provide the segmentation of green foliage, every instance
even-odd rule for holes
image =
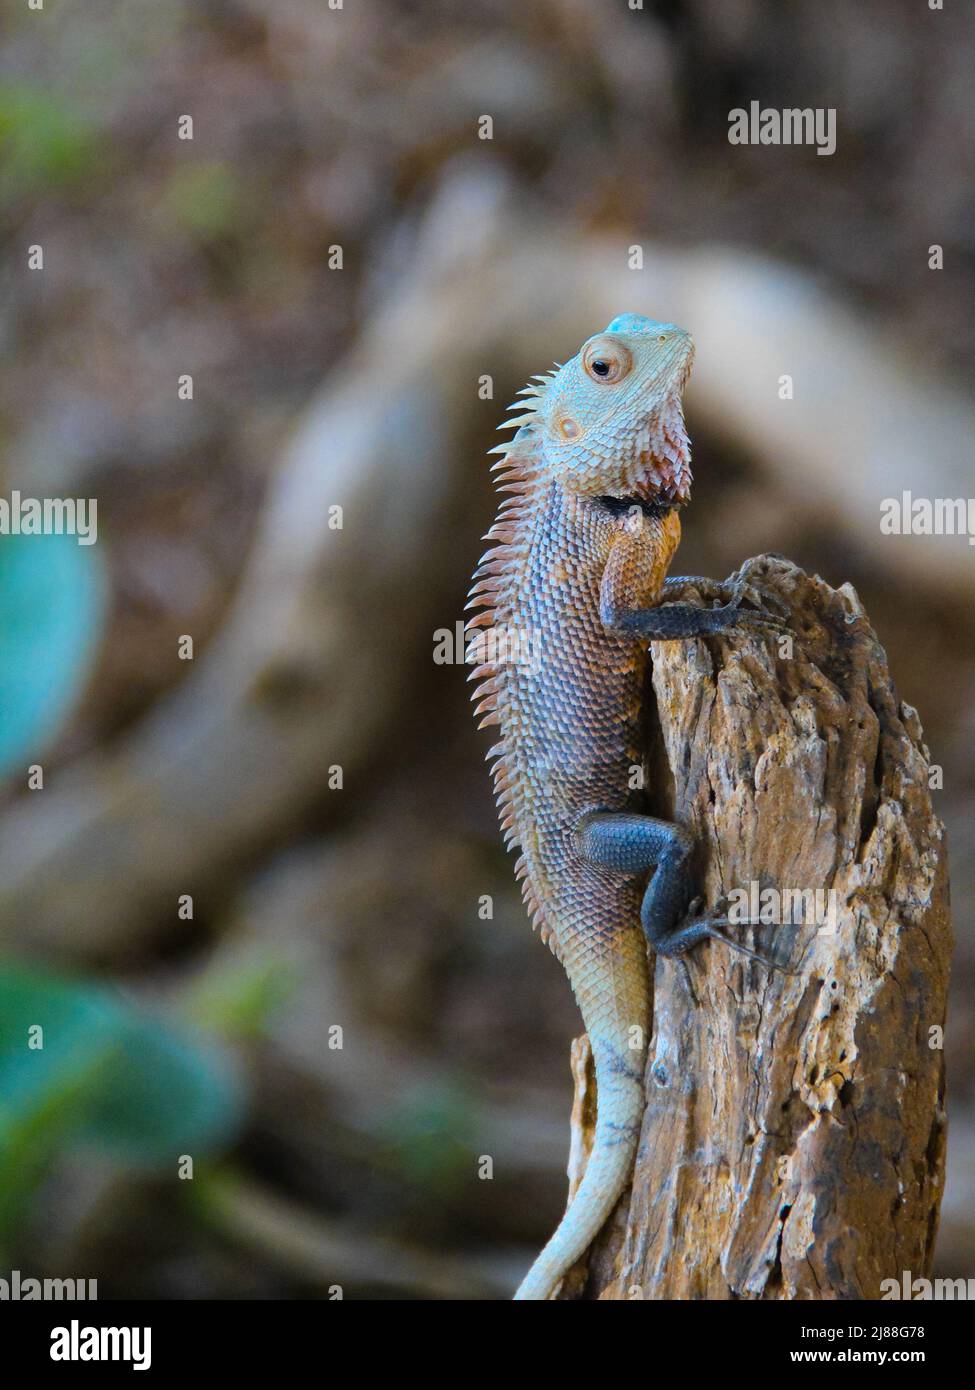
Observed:
[[[100,143],[94,131],[78,112],[68,108],[42,88],[20,83],[0,82],[0,198],[6,203],[22,197],[75,185],[88,176],[99,159]]]
[[[198,241],[205,242],[231,235],[239,226],[243,218],[243,200],[238,179],[232,168],[220,161],[197,162],[177,169],[171,176],[166,187],[165,204],[170,216],[182,230]]]
[[[477,1128],[475,1103],[467,1087],[452,1081],[421,1085],[407,1093],[385,1118],[385,1138],[399,1167],[410,1180],[422,1186],[445,1194],[456,1189],[469,1179],[472,1168],[472,1155],[475,1151],[474,1135]]]
[[[224,1055],[189,1032],[131,1006],[106,987],[83,981],[71,981],[8,964],[0,966],[0,1231],[9,1228],[57,1152],[80,1143],[132,1165],[175,1169],[181,1153],[195,1156],[223,1142],[232,1134],[241,1113],[241,1092],[237,1077]],[[41,1047],[30,1045],[37,1028],[43,1030]]]
[[[252,951],[231,961],[223,961],[203,974],[192,987],[181,1010],[183,1016],[226,1039],[246,1041],[265,1037],[270,1020],[301,984],[300,966],[282,953],[268,949]]]
[[[0,535],[0,777],[19,763],[25,765],[35,760],[43,743],[55,733],[85,679],[101,632],[104,604],[104,583],[101,561],[94,546],[82,546],[70,535]]]

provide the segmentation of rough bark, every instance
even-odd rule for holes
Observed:
[[[633,1186],[562,1296],[596,1298],[879,1298],[884,1279],[929,1276],[943,1184],[946,1123],[942,1042],[951,941],[944,831],[930,803],[928,754],[916,712],[896,699],[883,651],[851,586],[836,590],[778,557],[751,561],[755,585],[789,603],[797,637],[791,657],[773,641],[748,635],[653,646],[653,685],[659,721],[649,761],[660,795],[653,809],[694,828],[700,841],[700,888],[710,909],[738,888],[827,889],[835,893],[835,932],[806,924],[738,926],[733,934],[796,972],[770,971],[717,943],[707,943],[682,963],[658,959],[644,1124]],[[574,1046],[573,1188],[584,1168],[595,1112],[592,1070],[585,1039]]]

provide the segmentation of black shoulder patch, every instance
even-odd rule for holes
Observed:
[[[632,496],[623,497],[603,496],[593,499],[594,503],[614,515],[619,515],[631,512],[633,508],[638,508],[648,518],[660,519],[677,509],[677,504],[671,499],[649,499]]]

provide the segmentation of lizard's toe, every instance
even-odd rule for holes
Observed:
[[[779,632],[791,632],[789,624],[781,617],[763,610],[739,609],[737,614],[734,625],[750,628],[758,631]]]

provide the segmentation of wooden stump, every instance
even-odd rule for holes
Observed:
[[[746,634],[653,646],[653,686],[660,725],[648,760],[655,812],[694,828],[700,843],[699,883],[710,910],[741,889],[778,925],[740,926],[729,933],[795,971],[774,973],[717,943],[707,943],[682,962],[656,962],[653,1034],[646,1073],[647,1104],[633,1186],[561,1296],[595,1298],[880,1298],[882,1280],[929,1276],[943,1184],[946,1119],[942,1042],[951,940],[944,830],[930,804],[928,756],[917,715],[893,692],[884,654],[850,585],[837,590],[776,556],[750,562],[752,583],[789,604],[796,636],[792,652],[776,640]],[[591,1063],[585,1038],[574,1046],[572,1191],[585,1168],[595,1112]],[[785,889],[833,894],[806,907],[803,925],[782,925],[791,912]]]

